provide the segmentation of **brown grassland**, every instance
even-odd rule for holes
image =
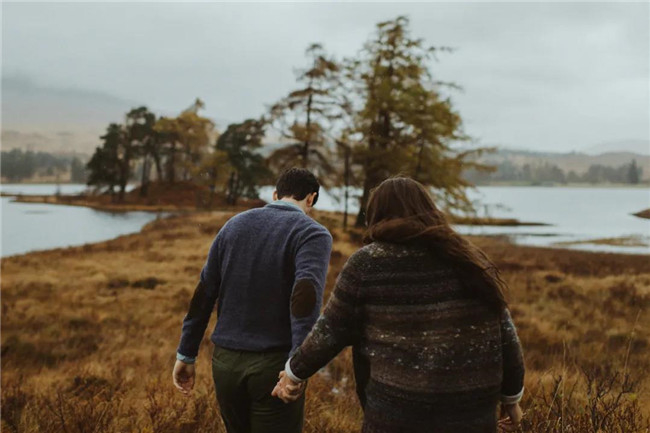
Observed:
[[[212,239],[232,212],[196,212],[153,221],[137,233],[105,242],[10,257],[2,260],[2,432],[224,432],[216,405],[210,371],[211,342],[207,331],[197,364],[197,382],[193,394],[187,399],[172,387],[171,374],[182,319]],[[650,408],[650,348],[650,261],[647,256],[605,254],[515,246],[497,239],[473,238],[497,263],[510,287],[510,306],[524,347],[527,369],[523,432],[648,432]],[[358,432],[362,415],[356,400],[349,351],[345,350],[309,382],[305,432]],[[346,258],[360,246],[361,232],[342,232],[339,215],[320,213],[315,217],[330,228],[335,239],[328,278],[326,299]]]

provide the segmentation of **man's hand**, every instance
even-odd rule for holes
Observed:
[[[280,398],[285,404],[296,400],[301,396],[304,391],[306,386],[306,382],[295,382],[288,377],[284,371],[279,372],[279,380],[271,394],[272,396]]]
[[[194,364],[187,364],[177,359],[173,371],[173,382],[176,388],[185,395],[189,395],[194,386],[195,378],[195,368]]]
[[[511,405],[502,405],[502,414],[507,416],[498,421],[498,426],[500,430],[508,432],[516,431],[519,427],[523,414],[522,410],[518,403]]]

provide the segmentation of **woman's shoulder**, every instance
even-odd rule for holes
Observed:
[[[428,256],[429,254],[426,248],[413,245],[375,241],[365,245],[351,255],[348,260],[348,265],[355,267],[366,267],[375,263],[379,263],[383,266],[389,263],[393,263],[402,256],[406,260],[410,260],[418,256]]]
[[[372,258],[378,258],[402,256],[407,256],[411,257],[418,256],[426,256],[430,254],[429,250],[424,246],[415,244],[397,243],[378,241],[374,241],[360,248],[355,254],[360,254],[361,257]]]
[[[363,246],[358,250],[350,256],[349,261],[356,262],[367,262],[372,260],[372,259],[384,257],[391,254],[389,253],[396,248],[392,244],[381,242],[374,241]]]

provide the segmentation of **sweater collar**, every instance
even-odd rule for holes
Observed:
[[[292,203],[286,201],[280,200],[276,200],[266,206],[270,206],[269,205],[277,206],[285,208],[289,210],[297,210],[304,213],[304,211],[298,206]]]

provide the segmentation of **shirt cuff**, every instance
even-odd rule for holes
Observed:
[[[286,363],[285,366],[285,373],[292,381],[300,383],[301,382],[303,382],[307,379],[301,379],[294,375],[292,371],[290,366],[290,362],[292,358],[289,358]]]
[[[189,364],[193,364],[196,362],[196,358],[194,357],[190,357],[183,355],[178,352],[176,354],[176,359],[184,363]]]
[[[502,404],[508,405],[512,405],[518,403],[522,398],[524,393],[524,389],[523,386],[521,390],[518,394],[510,396],[505,395],[501,395],[500,399]]]

